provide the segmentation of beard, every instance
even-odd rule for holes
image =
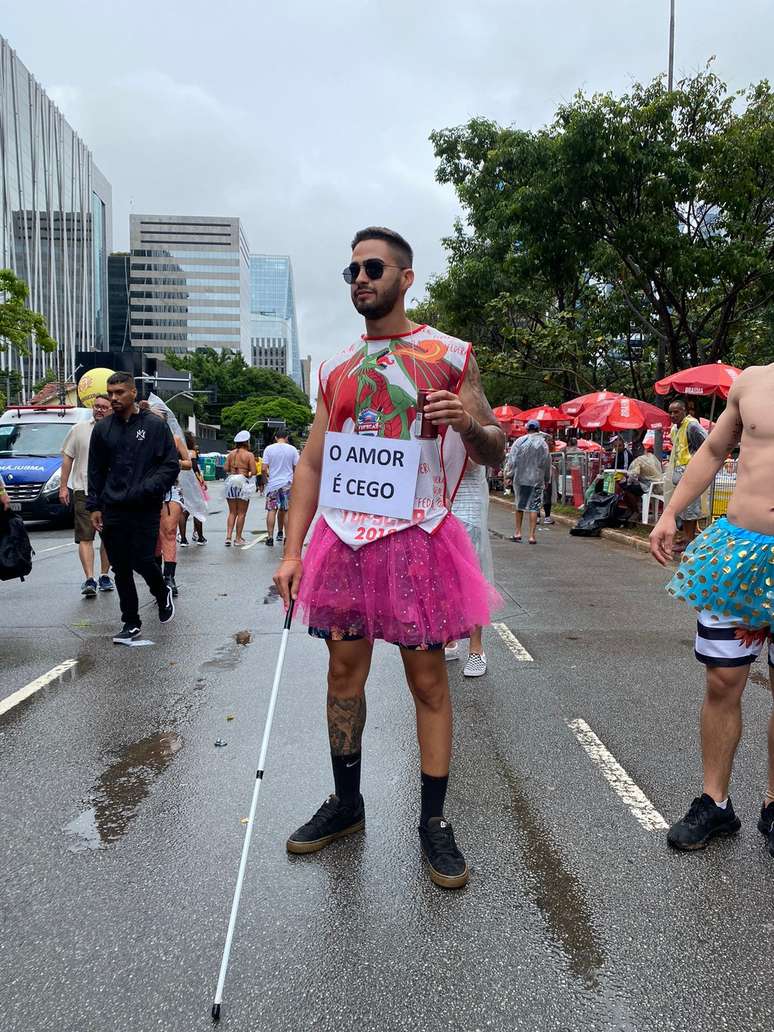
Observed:
[[[364,299],[358,300],[353,296],[353,304],[359,314],[370,320],[375,320],[383,318],[391,313],[398,302],[401,295],[400,282],[395,282],[392,286],[383,288],[382,294]]]

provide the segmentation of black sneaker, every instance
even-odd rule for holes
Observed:
[[[95,597],[97,594],[97,583],[93,578],[89,578],[84,581],[81,590],[81,594],[86,597]]]
[[[294,854],[304,854],[316,852],[335,840],[363,829],[365,825],[365,814],[363,796],[359,795],[356,804],[344,805],[336,795],[330,795],[310,820],[291,835],[286,843],[287,851]]]
[[[207,540],[204,536],[200,535],[198,536],[194,536],[194,542],[198,545],[207,545]]]
[[[277,543],[278,542],[282,542],[284,539],[284,535],[283,531],[279,531],[276,536]]]
[[[122,644],[129,644],[139,636],[141,629],[139,625],[130,623],[125,623],[121,631],[112,638],[113,643]]]
[[[420,824],[419,831],[422,853],[428,865],[431,879],[436,885],[451,889],[461,888],[467,883],[469,876],[468,866],[463,855],[456,844],[451,824],[441,817],[432,817],[425,826]]]
[[[178,589],[173,575],[169,574],[164,577],[165,584],[167,588],[171,589],[172,595],[175,599],[178,595]]]
[[[705,793],[693,800],[686,815],[672,826],[667,835],[668,844],[673,848],[684,851],[691,851],[705,848],[711,839],[716,836],[733,836],[741,829],[741,822],[736,816],[729,797],[725,809],[720,808],[710,796]]]
[[[163,596],[157,599],[159,614],[159,622],[164,624],[169,622],[174,618],[175,610],[173,599],[173,595],[171,587],[167,586]]]
[[[758,830],[767,838],[769,855],[774,857],[774,801],[766,806],[762,806],[760,818],[758,822]]]
[[[273,547],[274,543],[274,541],[273,537],[267,537],[265,540],[265,545],[271,547]]]

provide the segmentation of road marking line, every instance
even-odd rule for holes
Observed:
[[[568,722],[568,727],[572,730],[581,746],[600,771],[605,779],[645,830],[651,831],[666,830],[668,826],[662,815],[657,811],[644,793],[633,781],[584,720],[579,718]]]
[[[524,662],[534,662],[533,658],[508,627],[505,623],[493,623],[493,627],[517,660]]]
[[[246,551],[258,544],[260,539],[257,539],[242,547],[241,546],[241,551]]]
[[[47,548],[35,550],[36,554],[37,555],[63,548],[70,548],[74,547],[74,542],[68,542],[56,546],[52,546]]]
[[[17,691],[0,702],[0,715],[2,715],[30,696],[50,683],[78,664],[78,659],[70,659],[56,666],[51,670]]]

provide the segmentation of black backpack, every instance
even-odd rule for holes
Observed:
[[[9,513],[0,513],[0,582],[19,578],[23,581],[30,573],[32,569],[32,558],[34,552],[22,519],[17,515]]]

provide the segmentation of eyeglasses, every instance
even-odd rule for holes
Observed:
[[[366,260],[362,263],[362,267],[368,279],[372,281],[378,280],[382,278],[385,268],[391,268],[404,269],[405,267],[394,265],[389,265],[381,260],[375,258]],[[342,274],[346,283],[350,285],[357,280],[361,270],[361,263],[355,261],[343,270]]]

